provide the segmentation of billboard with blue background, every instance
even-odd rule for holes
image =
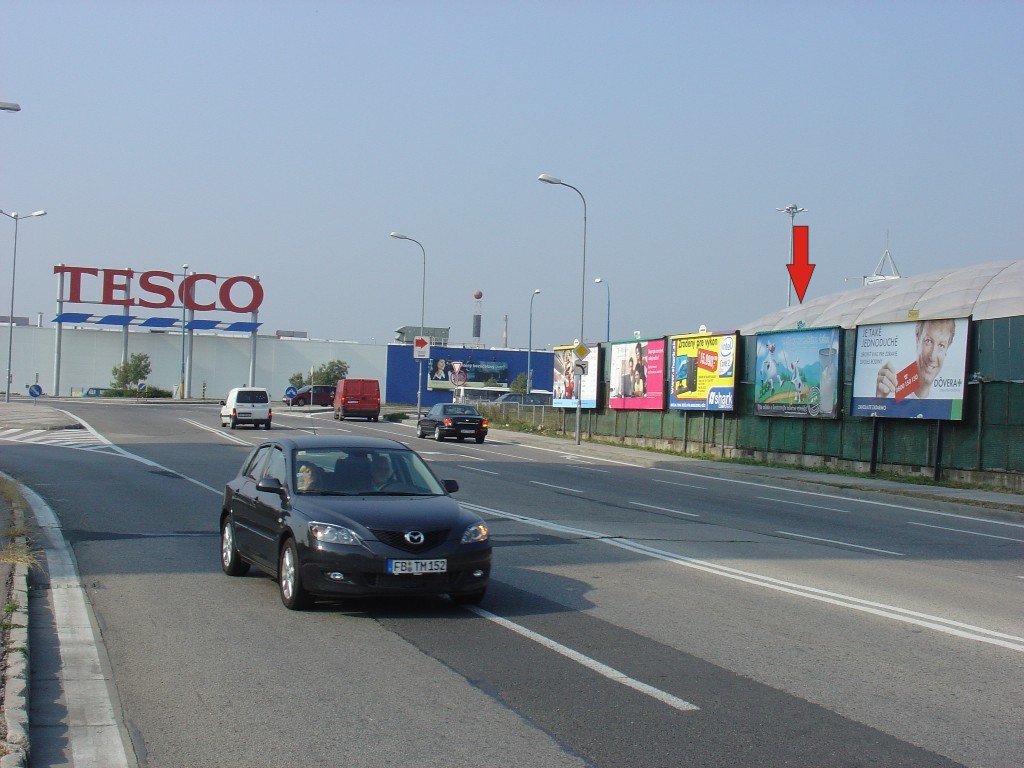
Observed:
[[[430,346],[430,360],[419,360],[413,357],[413,344],[388,344],[387,351],[386,398],[388,403],[416,404],[417,400],[417,383],[421,385],[421,398],[424,406],[445,402],[452,402],[453,389],[429,388],[429,376],[438,367],[435,361],[458,362],[468,365],[484,364],[479,371],[498,363],[498,368],[492,369],[492,373],[504,366],[506,381],[511,382],[520,374],[526,375],[528,354],[526,350],[495,349]],[[551,352],[533,350],[532,357],[535,389],[552,390],[552,364],[553,356]],[[419,370],[422,361],[423,382],[419,382]],[[454,366],[446,365],[446,370],[454,370]]]

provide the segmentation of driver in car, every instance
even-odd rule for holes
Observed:
[[[384,490],[395,482],[395,478],[389,455],[378,454],[373,457],[371,464],[371,474],[372,490],[377,491]]]

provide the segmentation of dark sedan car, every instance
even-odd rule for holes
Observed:
[[[327,406],[333,406],[335,394],[335,386],[331,385],[307,385],[298,389],[294,397],[287,397],[283,398],[283,402],[289,406],[305,406],[308,402],[314,405]]]
[[[448,595],[458,603],[478,603],[485,594],[491,563],[491,547],[487,526],[480,517],[462,508],[449,494],[459,489],[454,480],[440,481],[417,453],[397,441],[363,437],[306,436],[266,441],[250,453],[237,476],[226,485],[220,516],[222,568],[229,576],[242,576],[254,565],[277,579],[283,604],[294,611],[306,607],[313,598],[339,598],[381,595]]]
[[[460,442],[468,437],[474,438],[477,443],[483,443],[488,431],[488,422],[473,405],[442,403],[435,405],[423,416],[417,420],[417,436],[423,438],[430,434],[439,442],[446,437],[456,437]]]

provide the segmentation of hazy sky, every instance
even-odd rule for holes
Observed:
[[[584,283],[586,340],[604,340],[609,285],[612,338],[735,328],[787,304],[790,218],[775,210],[794,203],[804,207],[815,271],[805,300],[855,287],[889,248],[903,275],[1019,257],[1024,236],[1024,2],[414,2],[6,0],[0,8],[0,100],[20,103],[21,113],[0,112],[0,209],[25,213],[46,208],[48,216],[20,222],[15,315],[54,317],[57,264],[179,271],[182,264],[224,276],[259,274],[266,290],[261,331],[304,330],[314,337],[386,343],[399,325],[419,326],[423,258],[417,245],[388,238],[392,230],[418,239],[427,250],[426,325],[450,326],[452,341],[471,341],[474,290],[482,291],[483,343],[501,346],[507,315],[508,344],[525,348],[534,288],[533,342],[539,349],[578,337]],[[0,314],[8,314],[14,222],[0,217]],[[537,182],[544,172],[578,188],[587,201],[586,277],[582,275],[583,205],[573,189]]]

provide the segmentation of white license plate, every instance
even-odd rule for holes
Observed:
[[[252,414],[251,412],[238,412],[237,414],[237,418],[251,418]]]
[[[476,432],[476,430],[471,428],[465,428],[461,429],[462,434],[463,433],[472,434]]]
[[[443,573],[447,571],[447,559],[433,559],[431,560],[388,560],[387,565],[387,572],[394,575],[411,574]]]

